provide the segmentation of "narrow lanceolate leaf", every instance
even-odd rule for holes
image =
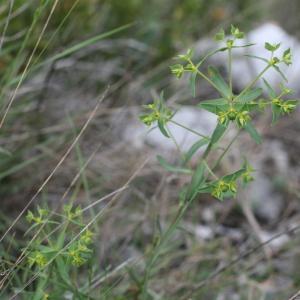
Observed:
[[[239,170],[231,174],[224,176],[222,179],[227,182],[235,181],[241,176],[245,173],[246,169],[245,167],[244,167]]]
[[[250,44],[246,44],[241,46],[232,46],[232,48],[243,48],[250,47],[256,45],[255,43],[248,43]]]
[[[193,98],[194,97],[196,96],[196,81],[197,73],[195,72],[190,75],[190,80],[189,82]]]
[[[158,120],[158,127],[161,132],[164,136],[168,138],[170,137],[167,131],[164,126],[163,122],[160,120]]]
[[[275,44],[271,44],[267,42],[265,42],[265,49],[267,49],[269,51],[273,52],[275,51],[280,47],[281,43]]]
[[[157,156],[157,159],[161,166],[165,169],[170,172],[178,173],[191,174],[191,170],[186,168],[182,168],[180,167],[174,166],[168,163],[163,157],[159,156]]]
[[[278,105],[272,104],[271,109],[272,107],[272,124],[275,124],[278,120],[281,115],[282,112],[281,111],[280,107],[276,106]]]
[[[207,156],[214,144],[216,144],[218,142],[225,132],[228,126],[228,123],[223,125],[218,123],[211,137],[210,143],[208,145],[203,156],[204,156],[204,159]]]
[[[204,175],[206,167],[203,161],[198,166],[193,175],[192,178],[191,182],[188,188],[187,195],[187,200],[189,201],[195,199],[193,198],[197,195],[199,188],[200,190],[205,181],[205,177]]]
[[[268,95],[269,94],[271,98],[276,98],[276,93],[269,83],[263,78],[264,83],[266,86],[268,91]]]
[[[58,271],[58,274],[63,282],[68,286],[71,286],[71,283],[69,275],[69,267],[60,256],[56,256],[58,257],[55,259],[56,266]]]
[[[269,61],[266,59],[262,57],[257,56],[248,54],[247,54],[244,56],[251,58],[252,58],[263,61],[268,64],[269,64]]]
[[[231,92],[229,87],[227,83],[226,83],[217,69],[211,66],[208,69],[208,73],[211,80],[216,86],[218,90],[223,97],[228,98],[231,96]]]
[[[196,152],[203,146],[209,143],[209,139],[204,139],[204,138],[200,140],[193,144],[186,154],[185,157],[184,164],[187,164],[191,159]]]
[[[229,105],[227,100],[223,98],[218,98],[220,99],[205,100],[198,104],[198,108],[199,107],[215,114],[217,114],[222,111],[224,112],[228,110],[229,109]]]
[[[211,144],[214,144],[218,142],[221,137],[222,137],[225,132],[227,128],[227,127],[228,126],[224,125],[218,123],[211,137]]]
[[[244,129],[249,133],[249,134],[257,144],[260,144],[261,142],[261,137],[253,125],[249,122],[245,125]]]
[[[246,103],[250,102],[258,98],[262,93],[262,88],[254,88],[256,89],[249,90],[246,92],[241,96],[237,96],[239,102]]]

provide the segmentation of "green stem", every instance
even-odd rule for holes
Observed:
[[[242,91],[235,99],[236,100],[237,100],[246,93],[249,89],[253,87],[262,76],[271,66],[270,64],[266,66],[258,75],[247,87],[243,90]]]
[[[209,166],[205,160],[203,160],[204,163],[209,173],[217,180],[219,180],[219,178],[213,171]]]
[[[217,168],[224,157],[231,147],[238,137],[241,131],[240,129],[235,136],[233,138],[228,145],[224,150],[217,160],[212,169],[213,172],[216,168]]]
[[[200,76],[204,79],[210,84],[218,91],[222,94],[222,92],[218,87],[218,86],[214,84],[214,82],[203,73],[201,72],[197,66],[195,66],[193,62],[189,59],[188,62],[192,65],[194,69],[197,73]]]

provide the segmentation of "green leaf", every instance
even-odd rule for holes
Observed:
[[[261,137],[253,125],[249,122],[244,126],[244,128],[249,134],[257,144],[260,144],[261,142]]]
[[[285,50],[282,57],[283,62],[288,66],[291,64],[292,64],[292,58],[291,49],[289,48]]]
[[[213,144],[217,143],[221,137],[222,137],[225,132],[227,128],[227,127],[228,126],[224,125],[218,123],[211,137],[211,142],[209,143]]]
[[[64,261],[62,257],[58,256],[57,256],[55,260],[56,266],[57,271],[58,269],[58,273],[63,282],[69,286],[71,286],[71,281],[68,273],[69,269],[69,268],[65,262]]]
[[[196,81],[197,73],[195,72],[191,74],[190,77],[189,84],[192,92],[192,96],[195,97],[196,95]]]
[[[190,149],[188,151],[185,156],[184,164],[186,164],[190,161],[192,157],[202,146],[206,145],[209,141],[208,139],[203,139],[205,138],[201,139],[192,145]]]
[[[209,76],[212,81],[216,86],[218,90],[221,94],[223,97],[228,98],[231,96],[231,92],[229,87],[227,83],[224,80],[217,69],[215,67],[211,66],[208,67],[208,72]]]
[[[269,64],[269,61],[266,59],[262,57],[257,56],[248,54],[244,55],[245,56],[251,58],[257,59],[263,61],[268,64]]]
[[[215,39],[216,41],[220,41],[224,40],[225,36],[225,33],[223,29],[219,29],[221,30],[215,34]]]
[[[267,88],[268,92],[268,93],[272,99],[275,98],[276,98],[276,93],[269,83],[263,78],[263,81]]]
[[[217,114],[222,111],[224,112],[228,110],[229,109],[229,105],[227,100],[223,98],[218,98],[220,99],[216,99],[201,101],[197,106],[199,107],[215,114]]]
[[[50,255],[50,257],[54,256],[57,252],[56,250],[51,247],[42,245],[40,245],[36,248],[39,249],[43,254],[48,255]]]
[[[161,132],[165,137],[170,138],[170,137],[167,131],[164,126],[164,122],[163,124],[162,120],[158,120],[157,123],[158,123],[158,127]]]
[[[240,176],[241,176],[245,173],[246,169],[245,167],[244,167],[239,170],[231,174],[227,175],[221,178],[226,182],[236,181]]]
[[[205,159],[211,149],[219,140],[222,137],[226,130],[228,126],[228,122],[224,124],[222,124],[218,123],[211,137],[210,143],[208,145],[203,155]]]
[[[271,105],[272,113],[272,124],[275,124],[277,122],[280,117],[282,113],[281,108],[278,106],[274,104]]]
[[[158,161],[163,168],[170,172],[177,173],[191,174],[191,170],[189,169],[178,167],[172,165],[167,162],[166,161],[164,158],[158,155],[157,158]]]
[[[258,98],[262,93],[262,88],[254,88],[256,89],[249,90],[242,95],[241,97],[237,96],[238,100],[243,103],[251,102],[252,101]]]
[[[267,49],[269,51],[273,52],[275,51],[280,47],[281,43],[275,44],[271,44],[267,42],[265,44],[265,49]]]
[[[196,195],[197,195],[198,191],[202,186],[202,185],[205,181],[204,173],[206,168],[204,162],[201,162],[197,167],[192,177],[191,182],[188,189],[187,194],[187,199],[188,201],[193,200]]]

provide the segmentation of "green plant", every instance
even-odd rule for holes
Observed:
[[[31,225],[24,236],[33,235],[32,240],[24,250],[24,259],[18,263],[20,268],[25,270],[23,275],[21,281],[25,282],[25,287],[34,280],[37,282],[21,294],[26,299],[32,297],[36,300],[41,299],[56,299],[64,297],[68,294],[72,295],[78,299],[84,299],[88,298],[83,289],[76,288],[80,282],[80,277],[84,272],[88,272],[90,267],[83,268],[91,259],[93,252],[92,248],[93,238],[93,233],[87,228],[83,221],[82,210],[79,206],[75,207],[71,205],[64,205],[62,214],[56,213],[52,213],[47,209],[37,207],[36,212],[28,211],[26,218]],[[75,270],[81,268],[80,272]]]
[[[248,57],[261,60],[266,64],[259,74],[238,94],[233,94],[232,69],[232,53],[236,48],[253,46],[249,44],[238,46],[236,40],[244,38],[244,33],[232,24],[229,38],[226,38],[224,30],[220,30],[215,36],[216,41],[224,42],[224,46],[207,54],[198,62],[194,62],[192,49],[190,49],[184,54],[177,56],[178,63],[170,67],[172,73],[179,79],[188,74],[193,96],[196,92],[196,80],[200,78],[205,80],[220,94],[220,98],[200,102],[197,106],[218,116],[218,121],[215,129],[210,137],[205,136],[172,120],[175,114],[166,104],[162,96],[146,107],[151,112],[140,117],[147,126],[157,125],[163,135],[176,141],[168,127],[168,123],[173,123],[201,137],[181,159],[179,165],[171,165],[159,155],[158,159],[161,165],[168,171],[187,174],[191,176],[190,183],[183,187],[180,197],[180,204],[178,212],[174,220],[162,236],[160,242],[156,244],[148,258],[144,277],[141,283],[141,299],[148,299],[147,285],[151,275],[151,271],[158,257],[163,244],[173,233],[188,207],[199,194],[209,194],[220,200],[237,195],[239,181],[246,184],[253,180],[253,169],[244,157],[244,162],[239,170],[233,170],[228,174],[219,175],[216,171],[224,157],[236,139],[241,130],[245,130],[257,144],[261,143],[261,138],[252,121],[252,115],[271,107],[274,124],[280,116],[291,113],[299,101],[295,99],[284,99],[293,91],[281,84],[281,91],[278,95],[263,76],[268,70],[273,69],[279,73],[285,82],[287,79],[280,68],[281,64],[291,65],[292,61],[291,49],[286,49],[281,57],[276,56],[276,52],[281,45],[265,43],[265,47],[270,53],[269,58],[247,55]],[[219,52],[228,52],[228,82],[223,78],[217,68],[209,65],[207,74],[202,68],[205,60]],[[238,134],[232,139],[216,161],[211,163],[208,159],[209,154],[217,149],[218,145],[223,138],[230,125],[237,126]],[[191,159],[200,148],[207,146],[195,170],[191,169],[189,165]],[[254,86],[262,78],[268,91],[268,97],[264,98],[262,89]]]

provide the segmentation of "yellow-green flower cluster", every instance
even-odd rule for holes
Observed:
[[[286,101],[276,98],[274,99],[272,99],[272,104],[273,104],[279,108],[280,108],[281,112],[285,113],[289,113],[293,112],[297,105],[297,101],[288,100]]]
[[[44,267],[47,263],[47,258],[39,251],[35,251],[29,256],[28,261],[30,266],[33,266],[35,264],[39,267]]]
[[[66,216],[68,220],[72,221],[73,220],[77,218],[82,216],[82,210],[80,206],[78,206],[74,209],[72,205],[70,204],[66,205],[64,205],[63,209]]]
[[[253,172],[255,171],[250,164],[246,162],[245,165],[245,171],[242,175],[241,177],[242,181],[244,184],[245,185],[254,180],[254,177],[252,175]]]
[[[45,220],[45,216],[46,218],[48,215],[48,211],[44,209],[39,208],[37,209],[38,215],[34,215],[29,209],[26,216],[26,220],[30,223],[42,224]]]
[[[78,267],[79,266],[83,265],[87,260],[92,250],[88,248],[88,245],[92,243],[92,238],[93,234],[90,230],[86,230],[81,236],[78,242],[77,242],[68,250],[67,255],[70,259],[71,260],[71,264]]]
[[[155,107],[154,103],[144,106],[151,111],[149,114],[147,114],[140,116],[140,119],[145,125],[150,126],[155,122],[159,120],[160,118],[160,113],[156,107]]]
[[[225,112],[219,112],[218,117],[218,122],[221,124],[225,124],[229,121],[236,121],[237,125],[241,128],[243,128],[251,119],[251,118],[248,111],[238,111],[232,107],[227,111]]]
[[[227,49],[231,49],[234,45],[235,40],[239,39],[243,39],[244,37],[244,32],[240,31],[239,28],[238,28],[233,25],[231,25],[231,28],[230,33],[232,37],[232,38],[226,40],[226,45]],[[225,32],[222,28],[215,36],[215,40],[220,41],[224,40],[225,38]]]
[[[221,200],[223,200],[225,194],[229,192],[235,195],[237,191],[237,185],[235,181],[233,181],[227,182],[223,180],[219,180],[215,185],[213,190],[211,194],[215,197]]]
[[[81,235],[80,240],[81,241],[87,245],[92,243],[93,239],[92,241],[93,233],[89,230],[85,230],[85,232]]]
[[[151,111],[147,114],[142,115],[141,114],[140,119],[145,125],[150,126],[154,123],[157,122],[161,120],[165,123],[172,117],[172,112],[168,108],[157,101],[154,101],[156,102],[143,106],[147,109]]]

